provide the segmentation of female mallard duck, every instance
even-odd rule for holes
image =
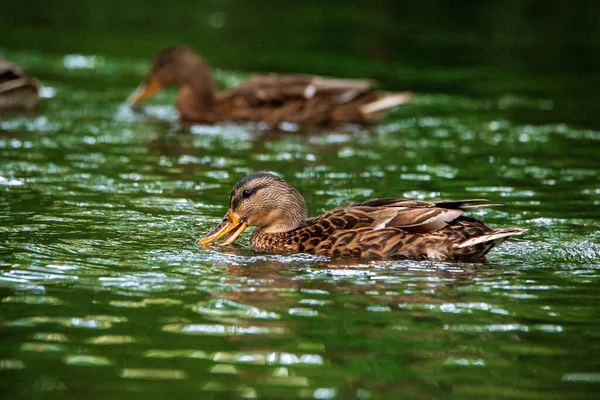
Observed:
[[[21,68],[16,65],[0,59],[0,109],[17,109],[32,110],[37,105],[39,98],[39,83],[36,78],[25,76]]]
[[[372,91],[372,83],[367,80],[338,79],[307,75],[282,75],[272,74],[253,77],[241,85],[227,91],[215,93],[211,72],[205,61],[189,47],[176,46],[165,49],[156,56],[148,77],[130,96],[127,102],[131,105],[137,105],[165,87],[172,86],[181,87],[176,105],[181,120],[189,122],[212,123],[221,121],[242,122],[266,122],[272,124],[283,122],[316,125],[334,125],[346,123],[366,124],[375,122],[382,117],[385,110],[406,102],[412,97],[412,93],[383,94]]]
[[[296,252],[330,256],[343,256],[385,259],[478,260],[483,258],[487,252],[510,236],[523,233],[525,229],[513,228],[491,229],[480,221],[461,215],[470,210],[494,206],[499,204],[468,204],[486,202],[481,199],[436,201],[432,202],[395,198],[376,199],[332,210],[317,217],[307,219],[307,209],[303,197],[293,188],[277,176],[266,173],[256,173],[247,176],[238,182],[231,192],[229,210],[221,222],[209,233],[197,242],[201,245],[210,244],[225,236],[221,246],[233,243],[249,225],[256,227],[250,238],[251,246],[257,250],[275,252]]]

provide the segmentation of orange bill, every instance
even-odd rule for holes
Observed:
[[[163,89],[162,85],[158,81],[154,79],[148,82],[144,82],[138,86],[138,88],[128,97],[127,102],[128,105],[133,106],[138,104],[146,100],[152,96],[156,93]]]
[[[217,226],[210,232],[202,238],[197,241],[198,245],[208,245],[214,243],[222,237],[225,236],[224,240],[218,245],[223,246],[228,245],[237,240],[247,227],[247,223],[244,221],[240,221],[238,217],[230,209],[229,211]]]

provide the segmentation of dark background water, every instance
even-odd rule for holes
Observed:
[[[26,1],[0,4],[0,56],[19,63],[43,82],[42,103],[36,114],[0,114],[0,385],[8,398],[535,398],[593,398],[600,389],[600,322],[598,317],[600,272],[599,82],[600,3],[536,1],[303,2],[245,1],[116,2],[112,1]],[[193,243],[225,213],[229,190],[245,173],[259,170],[276,171],[304,194],[312,215],[341,204],[372,197],[403,196],[426,199],[484,197],[507,206],[475,213],[491,225],[529,228],[527,234],[496,249],[484,264],[412,262],[350,262],[302,255],[276,256],[252,252],[244,236],[236,249],[200,250]],[[393,111],[379,126],[365,129],[283,132],[243,126],[179,126],[173,108],[174,92],[162,93],[146,107],[148,116],[134,115],[121,104],[143,77],[154,53],[170,43],[185,43],[198,49],[215,69],[220,87],[231,86],[254,71],[302,72],[376,79],[384,90],[414,90],[416,100]]]

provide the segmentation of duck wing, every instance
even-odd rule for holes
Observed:
[[[314,219],[314,222],[323,225],[331,224],[338,230],[368,228],[375,230],[380,230],[386,228],[396,228],[415,233],[427,233],[436,231],[443,228],[466,212],[475,209],[497,206],[500,204],[481,204],[488,200],[480,199],[450,200],[430,202],[397,198],[387,198],[368,201],[336,209]]]
[[[384,116],[386,110],[407,102],[413,97],[413,92],[380,93],[373,90],[373,82],[369,80],[340,79],[302,74],[290,75],[271,74],[255,76],[239,86],[224,92],[218,93],[216,97],[217,109],[216,113],[223,116],[221,119],[229,119],[237,121],[261,121],[269,123],[287,122],[320,125],[334,125],[342,123],[352,123],[367,124],[375,122]]]
[[[371,90],[373,85],[371,80],[360,80],[329,78],[304,74],[285,75],[273,74],[254,76],[240,85],[230,90],[220,93],[221,100],[226,100],[235,97],[242,97],[254,104],[279,104],[292,99],[302,99],[306,100],[317,97],[328,97],[333,104],[344,104]]]

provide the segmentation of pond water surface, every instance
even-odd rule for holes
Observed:
[[[377,127],[316,130],[285,125],[276,131],[260,125],[181,126],[177,122],[173,92],[161,93],[139,115],[121,104],[145,74],[154,46],[140,38],[134,56],[112,44],[111,25],[81,31],[82,38],[49,45],[42,39],[51,27],[56,37],[66,37],[67,29],[52,21],[11,29],[22,36],[0,50],[0,56],[22,63],[43,81],[41,108],[35,113],[0,115],[0,379],[6,398],[158,398],[362,398],[592,398],[600,391],[600,184],[599,173],[600,126],[597,113],[598,75],[573,62],[537,74],[540,64],[524,61],[523,70],[507,61],[519,58],[505,54],[503,68],[496,70],[475,57],[481,26],[461,33],[459,25],[432,28],[432,37],[391,24],[373,27],[371,21],[386,21],[386,6],[401,14],[392,3],[380,2],[382,9],[356,10],[335,22],[356,24],[383,43],[397,43],[407,61],[379,59],[385,48],[370,54],[352,53],[351,43],[363,43],[329,21],[315,21],[331,36],[330,49],[311,34],[300,35],[288,53],[235,62],[235,68],[291,70],[290,53],[298,57],[297,68],[336,75],[378,77],[386,90],[415,89],[416,100],[393,111]],[[244,174],[256,171],[275,171],[304,194],[312,216],[339,205],[371,198],[397,196],[421,199],[485,197],[506,207],[473,213],[493,227],[523,227],[530,231],[492,251],[485,263],[365,262],[299,255],[270,255],[251,251],[245,233],[236,247],[200,249],[194,243],[225,214],[230,190]],[[466,38],[467,60],[425,58],[425,46],[450,53],[458,38]],[[228,20],[230,2],[216,3],[198,14],[218,28]],[[217,68],[216,77],[221,87],[235,84],[247,74]],[[541,30],[529,46],[540,54],[552,54]],[[220,49],[217,42],[206,50],[223,66],[232,50]],[[572,37],[584,54],[597,46]],[[220,37],[222,42],[236,30],[229,23]],[[579,95],[573,105],[574,93],[560,89],[569,82]],[[327,52],[349,55],[338,61]],[[298,55],[301,44],[307,47],[305,58]],[[302,23],[299,13],[287,24]],[[174,40],[165,32],[158,42]],[[407,46],[407,36],[421,39]],[[77,12],[62,15],[77,21]],[[287,48],[274,38],[275,49]],[[366,18],[346,19],[363,12]]]

